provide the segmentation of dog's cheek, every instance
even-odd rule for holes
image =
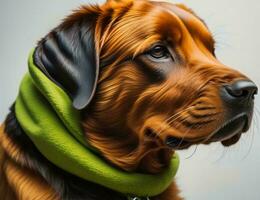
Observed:
[[[141,93],[146,87],[147,83],[144,76],[135,67],[130,64],[126,64],[119,66],[106,66],[103,71],[101,71],[100,81],[98,85],[96,94],[93,101],[88,110],[88,116],[93,115],[97,117],[100,123],[104,123],[103,126],[109,124],[109,127],[116,128],[122,125],[123,126],[128,119],[127,115],[134,108],[134,104],[138,97]],[[116,125],[117,127],[111,127]]]

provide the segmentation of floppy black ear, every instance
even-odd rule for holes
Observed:
[[[81,16],[68,18],[67,23],[66,21],[47,35],[44,39],[40,41],[34,53],[34,64],[48,77],[65,91],[69,95],[72,100],[74,107],[79,110],[84,108],[89,104],[93,97],[96,89],[99,70],[99,58],[96,46],[95,45],[95,33],[96,21],[95,17]]]

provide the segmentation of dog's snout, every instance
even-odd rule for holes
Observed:
[[[245,99],[249,100],[254,99],[254,97],[257,93],[258,88],[257,87],[252,81],[246,80],[239,80],[230,85],[225,85],[225,89],[227,90],[228,94],[234,98],[241,99]]]

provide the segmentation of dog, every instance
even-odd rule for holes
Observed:
[[[186,149],[195,144],[209,144],[213,142],[220,142],[225,146],[233,145],[239,141],[241,134],[247,131],[250,127],[254,105],[254,97],[257,93],[257,87],[248,77],[236,70],[224,65],[216,58],[213,37],[204,21],[185,5],[143,0],[111,0],[101,5],[83,6],[70,15],[39,42],[32,55],[32,59],[37,69],[30,76],[34,77],[39,73],[47,78],[57,91],[63,90],[71,102],[71,107],[78,113],[85,140],[93,153],[114,169],[125,172],[131,177],[133,173],[140,173],[149,176],[158,176],[168,167],[176,150]],[[182,200],[174,180],[160,193],[150,196],[128,196],[117,191],[118,184],[114,189],[101,183],[85,179],[67,170],[67,165],[56,166],[61,154],[55,157],[44,152],[49,148],[41,147],[41,141],[29,134],[30,130],[23,123],[27,115],[20,116],[21,100],[16,100],[1,128],[1,168],[0,195],[3,200],[19,199],[24,200],[46,199],[50,200],[59,199],[78,200],[82,199],[95,200],[151,199],[156,200]],[[39,100],[45,106],[52,104],[44,100],[49,96],[44,93]],[[40,123],[48,120],[42,113],[35,121]],[[25,101],[32,109],[35,102]],[[36,83],[33,88],[44,87]],[[27,95],[34,91],[27,89]],[[55,111],[60,112],[55,103]]]

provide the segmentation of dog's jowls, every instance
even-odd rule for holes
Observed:
[[[62,23],[38,43],[35,56],[36,63],[44,73],[68,93],[76,108],[81,109],[83,125],[87,142],[100,151],[102,157],[113,166],[129,172],[142,172],[155,174],[160,172],[167,166],[175,150],[185,149],[194,144],[207,144],[220,141],[225,146],[233,145],[238,141],[242,133],[247,131],[251,123],[253,108],[253,98],[257,91],[256,85],[243,74],[223,64],[216,58],[214,50],[214,40],[209,30],[205,24],[194,12],[183,5],[143,0],[111,0],[102,5],[90,6],[83,6],[65,19]],[[22,199],[107,199],[125,199],[122,195],[91,183],[82,180],[59,169],[49,162],[37,151],[32,143],[23,132],[12,110],[5,122],[5,130],[6,134],[1,136],[1,144],[5,152],[2,158],[2,174],[0,188],[0,196],[6,195],[6,199],[11,199],[18,195]],[[95,76],[86,82],[82,81],[80,75],[73,76],[69,73],[77,71],[77,66],[89,62],[99,66]],[[179,200],[178,191],[174,182],[164,193],[151,199],[166,200]],[[76,46],[84,49],[84,41],[92,47],[86,55],[71,48]],[[58,46],[63,54],[59,57],[51,56]],[[82,91],[89,87],[83,84],[88,84],[96,88],[89,93]],[[81,102],[82,93],[89,98],[89,102]],[[68,63],[74,63],[67,68]]]

